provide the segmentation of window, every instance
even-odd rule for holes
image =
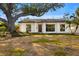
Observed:
[[[65,24],[61,24],[60,27],[60,31],[65,31]]]
[[[29,32],[31,31],[31,24],[27,24],[26,26],[28,27],[26,29],[28,33]]]
[[[46,27],[46,31],[55,31],[55,24],[47,24]]]

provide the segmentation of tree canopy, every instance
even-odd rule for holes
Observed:
[[[73,24],[77,27],[75,27],[75,31],[73,32],[76,32],[78,28],[79,22],[79,8],[77,8],[74,14],[71,15],[67,14],[65,16],[66,23],[69,24],[69,28],[71,29],[71,25]],[[72,31],[71,30],[71,32],[72,32]]]
[[[16,4],[8,3],[4,4],[5,3],[1,4],[0,3],[0,8],[6,16],[7,19],[11,16],[7,16],[10,14],[13,19],[14,17],[15,22],[19,17],[30,15],[35,16],[42,16],[46,11],[47,13],[49,9],[54,10],[54,11],[59,8],[63,7],[63,4],[55,3],[25,3],[21,4],[23,3]],[[1,18],[0,18],[3,22],[5,20]]]

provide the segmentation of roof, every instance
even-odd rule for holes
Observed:
[[[54,22],[65,22],[65,20],[63,19],[26,19],[19,22],[20,23],[42,23],[47,22],[45,23]]]

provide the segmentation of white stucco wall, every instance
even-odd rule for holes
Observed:
[[[42,26],[42,32],[45,33],[46,33],[46,23],[43,23]]]
[[[31,32],[38,32],[38,24],[36,23],[31,23]]]
[[[42,29],[43,33],[70,33],[70,32],[69,28],[66,28],[68,25],[69,24],[61,23],[43,23]],[[55,31],[53,32],[46,32],[46,24],[55,24]],[[66,31],[60,31],[60,24],[65,24],[65,30]]]
[[[78,28],[76,32],[77,33],[79,33],[79,25]]]
[[[20,23],[20,29],[18,29],[22,32],[26,32],[27,29],[25,28],[27,27],[26,24],[31,24],[31,32],[34,33],[38,33],[38,24],[41,24],[42,26],[42,33],[71,33],[70,29],[68,28],[68,24],[64,23],[60,23],[56,22],[58,23]],[[53,32],[46,32],[46,24],[55,24],[55,31]],[[60,24],[65,24],[65,31],[61,32],[60,29]],[[77,31],[76,33],[79,33],[79,27]]]
[[[26,24],[24,23],[20,23],[19,26],[19,31],[22,32],[26,32]]]

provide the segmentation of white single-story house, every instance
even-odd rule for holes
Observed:
[[[19,24],[19,30],[20,32],[24,32],[37,33],[71,33],[71,31],[69,27],[67,26],[70,25],[66,23],[65,20],[61,19],[28,19],[26,20],[20,21]],[[73,32],[75,30],[75,26],[73,26],[71,28]],[[78,30],[77,29],[76,33],[79,33],[79,27]]]

